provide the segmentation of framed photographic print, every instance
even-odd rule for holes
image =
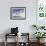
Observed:
[[[11,7],[10,10],[10,19],[13,20],[25,20],[26,18],[26,7]]]

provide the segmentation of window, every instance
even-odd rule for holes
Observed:
[[[38,0],[37,3],[37,15],[41,18],[42,16],[42,18],[46,17],[46,0]]]

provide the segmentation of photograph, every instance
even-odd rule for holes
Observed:
[[[10,10],[10,19],[13,20],[25,20],[26,18],[26,7],[11,7]]]

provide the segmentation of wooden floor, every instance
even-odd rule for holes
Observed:
[[[30,46],[37,46],[37,43],[32,43],[34,42],[30,43]],[[11,43],[13,42],[7,44],[9,45],[6,46],[15,46],[15,43]],[[0,41],[0,46],[4,46],[4,45],[3,41],[2,44]],[[45,42],[44,45],[41,46],[46,46],[46,44]]]

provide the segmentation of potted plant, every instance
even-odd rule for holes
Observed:
[[[45,26],[41,26],[40,29],[45,29]]]
[[[37,30],[39,29],[37,25],[33,25],[31,26]]]
[[[41,26],[33,25],[31,26],[37,30],[41,29],[45,29],[45,26]]]
[[[46,36],[45,34],[46,34],[45,32],[35,32],[33,35],[37,38],[37,42],[40,43],[41,43],[40,41],[43,37],[46,38],[43,36]]]

